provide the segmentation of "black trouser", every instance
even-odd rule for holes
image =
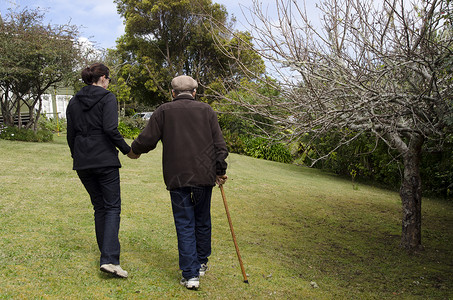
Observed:
[[[94,211],[96,237],[99,249],[101,253],[100,261],[100,265],[107,264],[113,264],[118,265],[120,256],[120,245],[118,235],[120,224],[121,201],[120,194],[120,184],[119,169],[116,167],[101,168],[81,170],[77,170],[78,175],[90,196]]]

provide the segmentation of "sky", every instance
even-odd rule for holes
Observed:
[[[9,9],[19,8],[19,11],[25,8],[33,9],[40,8],[45,15],[44,24],[60,25],[67,24],[76,25],[79,29],[81,37],[94,43],[97,48],[116,48],[116,40],[124,33],[124,27],[123,20],[117,12],[116,5],[112,0],[12,0],[0,0],[0,12],[3,19],[7,14]],[[247,23],[242,12],[247,13],[247,8],[252,7],[252,0],[212,0],[214,2],[225,5],[230,16],[233,15],[237,18],[237,29],[245,28]],[[271,7],[275,2],[275,0],[260,0],[264,8]],[[317,1],[306,1],[312,3]]]
[[[19,8],[19,11],[25,8],[33,9],[40,8],[45,15],[44,24],[60,25],[67,24],[75,25],[79,28],[80,36],[88,39],[101,48],[114,48],[116,45],[116,39],[124,33],[124,28],[123,21],[117,12],[115,3],[111,0],[12,0],[0,0],[0,13],[4,19],[7,14],[9,9]]]

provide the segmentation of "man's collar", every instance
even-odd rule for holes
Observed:
[[[174,98],[173,97],[173,101],[184,99],[187,100],[195,100],[193,96],[192,98],[192,95],[184,93],[185,94],[180,94]]]

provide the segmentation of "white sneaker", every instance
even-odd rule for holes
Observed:
[[[184,286],[188,289],[196,289],[198,288],[200,284],[199,281],[199,277],[195,277],[188,279],[188,280],[184,278],[181,279],[180,284]]]
[[[206,264],[201,264],[199,271],[199,275],[202,276],[204,276],[206,272],[208,269],[208,265]]]
[[[124,270],[119,266],[121,265],[106,264],[104,264],[100,266],[100,270],[104,272],[112,274],[118,277],[125,278],[129,277],[128,276],[128,272]]]

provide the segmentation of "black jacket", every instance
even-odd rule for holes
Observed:
[[[122,167],[118,158],[118,148],[123,154],[127,154],[131,148],[124,140],[117,128],[118,122],[117,101],[115,96],[110,92],[102,87],[91,85],[87,85],[80,90],[70,101],[68,105],[66,114],[67,118],[67,140],[73,160],[73,169],[78,170],[105,167]]]
[[[145,153],[155,148],[160,139],[163,144],[163,166],[164,180],[169,190],[180,187],[195,186],[215,186],[216,175],[224,175],[227,167],[225,160],[228,154],[216,114],[208,104],[196,101],[189,95],[184,94],[177,97],[171,102],[162,105],[154,111],[146,127],[131,145],[134,153],[138,154]]]

